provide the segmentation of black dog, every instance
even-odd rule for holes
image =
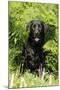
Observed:
[[[30,69],[31,72],[38,70],[41,72],[39,73],[42,73],[44,65],[45,65],[44,54],[43,49],[45,34],[46,29],[47,31],[47,25],[45,23],[38,20],[33,20],[28,24],[27,29],[30,30],[30,31],[27,43],[27,48],[26,46],[23,50],[22,56],[23,56],[21,63],[20,70],[20,72],[24,73],[26,69]]]

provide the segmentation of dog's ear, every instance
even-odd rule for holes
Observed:
[[[44,23],[43,22],[44,30],[45,34],[48,29],[48,24]]]
[[[30,30],[33,22],[33,20],[31,22],[30,21],[26,27],[26,30]]]
[[[48,28],[48,26],[45,22],[44,24],[44,30],[45,32]]]

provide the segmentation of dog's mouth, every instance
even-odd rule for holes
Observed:
[[[33,39],[37,42],[39,41],[39,38],[37,38]]]

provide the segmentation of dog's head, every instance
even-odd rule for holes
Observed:
[[[27,29],[30,30],[30,34],[35,42],[38,42],[41,38],[42,36],[43,38],[44,33],[47,29],[47,25],[43,22],[39,20],[33,20],[28,24]]]

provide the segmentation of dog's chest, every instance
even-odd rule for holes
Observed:
[[[26,49],[26,59],[28,66],[34,67],[38,67],[39,65],[40,59],[39,52],[37,52],[33,49],[30,47]]]

